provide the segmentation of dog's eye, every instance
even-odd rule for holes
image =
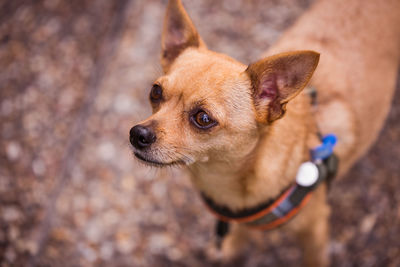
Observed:
[[[161,101],[162,99],[162,89],[160,85],[156,84],[154,84],[151,90],[150,94],[150,98],[151,102],[156,103]]]
[[[191,119],[195,126],[201,129],[206,129],[210,128],[215,125],[216,125],[216,121],[213,120],[205,111],[201,110],[194,114]]]

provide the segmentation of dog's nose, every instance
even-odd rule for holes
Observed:
[[[155,134],[153,132],[150,128],[140,125],[137,125],[130,129],[130,142],[135,148],[139,149],[143,149],[149,146],[153,143],[155,142],[156,138]]]

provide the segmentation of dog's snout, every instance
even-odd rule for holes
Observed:
[[[151,128],[140,125],[137,125],[130,129],[130,141],[133,146],[138,149],[143,149],[149,146],[156,141],[156,137],[154,133]]]

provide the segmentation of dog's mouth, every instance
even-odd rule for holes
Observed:
[[[186,163],[182,160],[180,160],[169,162],[163,162],[152,159],[149,158],[143,155],[136,151],[134,151],[134,155],[142,162],[149,165],[159,167],[177,165],[181,165]]]

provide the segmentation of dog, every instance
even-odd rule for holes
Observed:
[[[321,137],[331,132],[337,137],[337,144],[333,150],[339,161],[337,176],[341,177],[368,149],[376,139],[385,120],[394,91],[400,54],[400,0],[375,1],[371,0],[328,0],[316,2],[265,54],[260,60],[249,65],[243,64],[225,55],[208,50],[184,8],[180,0],[169,0],[162,35],[161,64],[164,74],[155,81],[149,96],[153,111],[152,115],[132,128],[129,135],[135,155],[141,161],[153,166],[183,165],[190,171],[193,184],[201,193],[211,211],[222,219],[236,221],[221,245],[222,258],[231,258],[238,253],[250,227],[247,221],[235,220],[235,214],[256,210],[265,203],[270,203],[260,212],[271,213],[271,202],[281,205],[283,199],[287,199],[292,190],[304,162],[310,162],[310,151],[321,145]],[[289,211],[296,211],[296,215],[285,221],[281,228],[294,234],[303,250],[303,266],[328,266],[329,215],[330,211],[327,201],[327,183],[322,182],[308,191],[301,203]],[[316,106],[304,88],[316,88]]]

